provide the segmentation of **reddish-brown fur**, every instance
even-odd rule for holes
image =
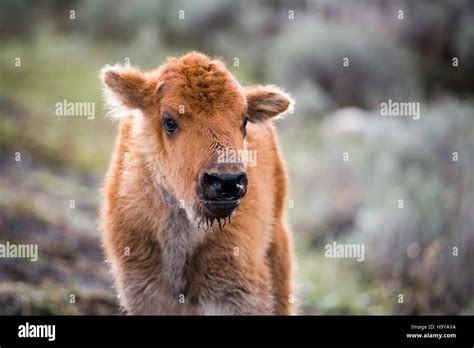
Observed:
[[[192,52],[178,59],[170,59],[160,68],[147,74],[131,68],[104,68],[102,75],[110,103],[115,106],[115,111],[122,114],[114,155],[104,183],[104,201],[101,211],[101,224],[105,251],[112,267],[123,308],[130,314],[291,314],[291,271],[292,259],[289,233],[285,223],[284,212],[286,201],[286,175],[271,119],[289,108],[292,100],[277,87],[265,86],[241,87],[220,60],[212,60],[200,53]],[[196,193],[197,181],[203,171],[215,165],[218,151],[244,149],[257,151],[257,166],[245,165],[248,181],[247,193],[224,226],[202,224],[200,201]],[[162,116],[165,111],[178,121],[179,132],[170,136],[164,132]],[[245,138],[241,128],[245,112],[250,119]],[[236,164],[227,164],[218,170],[233,170]]]

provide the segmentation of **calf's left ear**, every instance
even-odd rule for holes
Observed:
[[[267,86],[258,85],[246,88],[244,92],[247,100],[247,113],[250,120],[254,122],[259,121],[263,121],[274,117],[286,112],[292,112],[294,104],[294,100],[286,93],[276,86],[266,85]]]
[[[119,66],[105,66],[101,71],[101,77],[104,87],[104,93],[106,101],[111,110],[112,115],[119,117],[132,109],[139,109],[143,110],[148,106],[156,86],[140,71],[134,68]]]

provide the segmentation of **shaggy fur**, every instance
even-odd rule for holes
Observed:
[[[255,86],[243,89],[220,60],[212,60],[203,54],[192,52],[182,57],[170,59],[157,70],[145,74],[136,69],[124,67],[105,67],[101,74],[112,115],[120,119],[119,132],[112,161],[104,182],[103,201],[100,218],[104,249],[112,267],[123,308],[131,314],[288,314],[292,312],[290,283],[292,259],[289,233],[284,218],[287,179],[271,118],[288,110],[292,104],[291,98],[275,86]],[[197,194],[197,183],[204,170],[235,170],[236,163],[214,168],[218,151],[239,149],[257,150],[257,165],[253,167],[243,163],[248,179],[247,193],[229,218],[216,222],[203,216],[202,203]],[[180,124],[177,133],[170,135],[164,131],[162,117],[165,112]],[[246,132],[242,131],[242,123],[246,113],[250,119]]]

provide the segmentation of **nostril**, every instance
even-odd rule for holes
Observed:
[[[204,176],[203,181],[205,186],[215,191],[219,191],[221,186],[221,181],[220,177],[216,174],[210,173],[205,173]]]
[[[246,173],[243,172],[237,175],[236,181],[237,185],[244,186],[247,184],[247,178]]]
[[[236,179],[236,187],[238,195],[240,195],[244,192],[245,192],[247,184],[247,177],[245,173],[239,173]]]
[[[247,185],[247,177],[245,173],[243,172],[239,174],[238,174],[236,178],[235,185],[235,196],[239,198],[243,197],[246,193]]]

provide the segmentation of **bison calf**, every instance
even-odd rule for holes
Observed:
[[[274,86],[242,87],[219,59],[213,60],[202,54],[193,52],[178,59],[170,59],[159,68],[149,73],[126,67],[104,67],[101,75],[107,102],[112,106],[111,115],[120,118],[119,132],[112,161],[105,179],[100,222],[103,233],[103,244],[114,275],[122,306],[129,314],[291,314],[291,267],[292,261],[289,231],[285,224],[286,175],[271,119],[293,106],[290,97]]]

